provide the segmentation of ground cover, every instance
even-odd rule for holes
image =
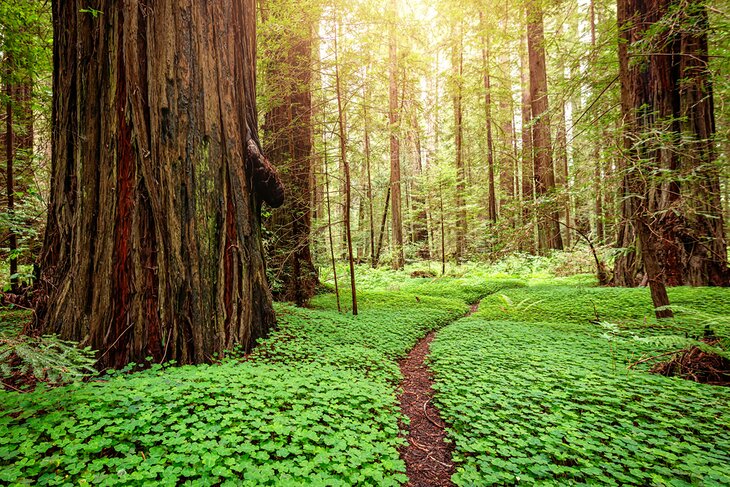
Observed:
[[[440,331],[431,347],[431,365],[436,377],[436,401],[456,448],[454,460],[460,465],[452,479],[459,485],[512,485],[517,483],[555,485],[586,483],[613,485],[730,485],[730,389],[648,374],[648,363],[629,369],[639,358],[659,354],[669,346],[659,336],[677,332],[673,328],[647,327],[642,322],[652,322],[648,290],[535,286],[523,289],[511,289],[483,299],[479,312]],[[677,288],[670,291],[670,300],[706,313],[724,313],[730,302],[722,299],[725,290]],[[600,319],[623,323],[622,327],[594,324],[596,310]]]
[[[675,320],[664,320],[658,327],[648,288],[617,288],[578,286],[559,286],[542,284],[528,287],[503,290],[484,299],[480,306],[479,317],[485,320],[578,323],[601,322],[610,323],[627,328],[651,328],[682,333],[703,334],[705,325],[710,325],[716,334],[730,338],[730,288],[698,288],[680,287],[668,289],[669,297],[677,316]]]
[[[28,393],[0,392],[0,483],[14,485],[30,484],[47,485],[301,485],[399,485],[405,481],[405,468],[397,449],[404,441],[398,438],[401,415],[396,404],[397,384],[401,377],[396,363],[423,335],[462,316],[468,308],[463,300],[389,290],[360,293],[360,316],[337,313],[334,296],[323,295],[313,299],[313,309],[298,309],[288,305],[277,305],[280,328],[249,357],[223,359],[219,365],[172,367],[155,366],[142,372],[105,376],[99,381]],[[493,289],[485,282],[480,293],[485,295]],[[433,294],[449,294],[443,289]]]

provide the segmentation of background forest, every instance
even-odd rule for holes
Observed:
[[[554,251],[574,252],[562,261],[592,266],[594,260],[588,249],[595,247],[605,281],[620,285],[646,284],[635,225],[629,176],[637,166],[629,160],[622,117],[621,87],[629,82],[620,72],[621,61],[630,66],[654,50],[676,50],[675,59],[695,56],[681,36],[696,35],[707,42],[702,73],[708,88],[700,98],[714,108],[711,157],[692,160],[692,146],[684,142],[693,114],[682,109],[662,123],[683,125],[678,131],[649,126],[640,137],[685,161],[681,165],[664,156],[655,167],[638,168],[653,189],[651,219],[685,244],[675,261],[687,268],[693,249],[686,241],[722,240],[729,219],[728,190],[728,35],[726,5],[671,4],[661,22],[646,30],[643,40],[628,52],[621,47],[615,2],[552,2],[542,5],[517,2],[391,2],[384,6],[363,2],[261,1],[258,6],[258,114],[265,151],[286,181],[288,204],[283,210],[267,210],[264,222],[269,278],[274,294],[303,304],[313,293],[317,275],[337,261],[347,260],[349,231],[354,262],[401,268],[405,261],[430,260],[456,264],[468,261],[497,261],[509,255],[546,255]],[[2,4],[3,102],[3,240],[6,283],[31,284],[33,263],[40,253],[48,196],[51,119],[51,39],[50,6],[47,2],[15,1]],[[720,284],[707,268],[668,273],[669,284]],[[82,14],[94,17],[104,13],[88,7]],[[705,229],[707,222],[724,222],[725,227]]]
[[[53,0],[0,0],[0,381],[0,484],[7,485],[644,485],[730,485],[730,281],[727,240],[730,211],[730,7],[727,0],[299,0]]]

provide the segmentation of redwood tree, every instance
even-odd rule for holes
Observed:
[[[274,212],[267,225],[272,234],[269,250],[269,264],[275,277],[281,284],[275,288],[275,298],[294,302],[300,306],[305,305],[314,294],[318,280],[310,249],[312,173],[312,102],[311,91],[313,22],[308,15],[299,14],[292,26],[291,14],[301,6],[295,2],[271,2],[271,10],[266,10],[264,21],[270,25],[266,54],[269,59],[266,88],[268,96],[273,97],[273,105],[266,114],[265,133],[266,154],[287,182],[288,198],[282,208]]]
[[[690,0],[681,2],[620,0],[618,4],[618,18],[621,34],[619,53],[622,87],[622,108],[627,154],[624,164],[623,224],[618,245],[629,250],[617,261],[615,282],[633,284],[637,269],[632,238],[636,232],[641,259],[648,282],[661,281],[669,285],[728,285],[728,264],[720,196],[719,168],[716,160],[713,95],[708,66],[707,41],[708,25],[706,7],[701,0]]]
[[[53,3],[54,47],[52,174],[50,202],[43,254],[41,284],[49,296],[39,310],[40,333],[55,333],[99,350],[100,367],[115,367],[150,356],[159,361],[174,359],[181,363],[202,362],[238,344],[249,350],[275,323],[260,237],[260,202],[280,206],[284,191],[274,170],[262,154],[256,131],[255,80],[255,0],[169,1],[102,1],[58,0]]]
[[[396,0],[390,0],[390,12],[391,18],[389,24],[389,112],[390,134],[390,181],[392,205],[392,236],[393,254],[392,267],[397,270],[403,268],[404,262],[402,219],[401,188],[400,145],[398,133],[399,115],[397,90],[397,72],[398,68],[397,55],[396,21],[397,17],[397,5]]]
[[[533,122],[532,127],[532,143],[534,166],[535,192],[537,198],[549,196],[555,190],[555,180],[548,106],[547,77],[545,59],[543,16],[542,7],[539,0],[529,0],[527,11],[528,50],[530,82],[530,98]],[[563,249],[559,223],[559,214],[552,203],[548,203],[537,201],[546,207],[540,209],[538,216],[538,250],[543,253],[549,249]]]

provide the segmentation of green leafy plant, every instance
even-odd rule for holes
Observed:
[[[55,335],[36,337],[21,335],[14,336],[0,335],[0,374],[6,379],[16,375],[29,376],[52,385],[58,385],[82,379],[96,373],[94,366],[96,361],[95,352],[88,347],[80,349],[76,342],[61,340]]]

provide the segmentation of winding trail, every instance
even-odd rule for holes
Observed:
[[[429,352],[429,347],[437,331],[432,331],[419,341],[407,356],[398,363],[404,380],[401,384],[402,391],[398,398],[401,410],[411,420],[406,438],[408,444],[400,449],[400,454],[406,465],[406,471],[409,481],[405,486],[412,487],[452,486],[451,477],[454,472],[454,465],[452,461],[453,443],[444,442],[446,437],[445,424],[438,411],[432,403],[433,393],[433,376],[431,370],[425,365],[425,359]],[[478,303],[471,306],[468,316],[478,309]]]

